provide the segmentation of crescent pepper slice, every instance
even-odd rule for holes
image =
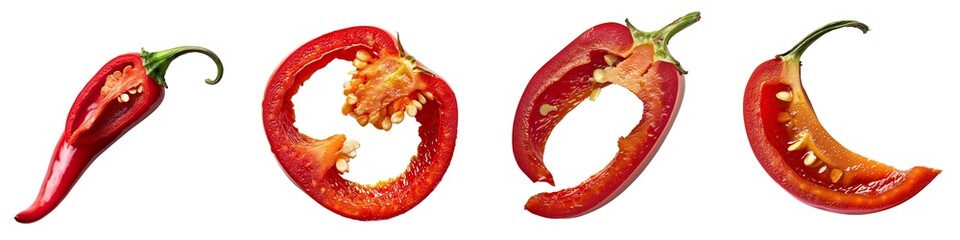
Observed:
[[[877,212],[899,205],[914,196],[932,181],[942,171],[926,167],[917,167],[904,171],[864,157],[845,148],[826,131],[819,121],[801,83],[800,72],[800,55],[817,39],[828,32],[845,27],[855,27],[866,33],[869,27],[857,21],[839,21],[824,26],[809,35],[789,51],[763,63],[754,71],[747,85],[744,96],[744,119],[747,135],[757,159],[770,176],[788,192],[806,204],[829,211],[851,214],[863,214]]]
[[[376,220],[392,218],[409,210],[426,198],[438,185],[450,163],[455,145],[458,115],[455,95],[445,81],[427,69],[404,51],[398,40],[388,33],[375,27],[361,26],[334,31],[312,40],[297,49],[282,62],[269,81],[262,104],[264,128],[274,154],[287,175],[297,186],[321,205],[342,216],[358,220]],[[394,178],[371,185],[363,185],[344,179],[341,174],[349,171],[349,161],[356,156],[360,144],[340,133],[324,139],[315,139],[302,133],[294,126],[295,116],[291,98],[314,72],[324,67],[334,59],[350,61],[357,70],[351,73],[352,79],[344,83],[345,102],[342,113],[355,118],[360,126],[371,125],[386,132],[404,120],[404,115],[415,118],[420,124],[419,135],[422,140],[404,173]]]
[[[534,182],[546,182],[554,186],[553,178],[543,161],[544,146],[553,129],[565,115],[585,99],[595,99],[602,88],[614,84],[622,86],[634,93],[644,103],[642,118],[627,136],[621,137],[618,144],[619,150],[613,160],[599,172],[577,186],[556,192],[537,194],[529,199],[524,207],[533,214],[549,218],[565,218],[576,217],[590,212],[602,206],[617,196],[640,174],[654,156],[669,130],[679,108],[683,93],[684,71],[667,50],[668,42],[676,33],[700,20],[700,12],[692,12],[655,32],[642,32],[627,22],[626,26],[616,23],[606,23],[594,26],[583,33],[543,66],[530,80],[518,105],[514,121],[513,134],[513,150],[518,167]]]

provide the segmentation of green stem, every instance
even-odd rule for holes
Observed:
[[[143,65],[146,70],[148,76],[154,79],[157,83],[167,89],[165,74],[172,61],[183,54],[194,52],[201,53],[211,58],[218,68],[216,79],[206,79],[205,82],[211,85],[217,84],[221,80],[223,72],[223,67],[220,58],[214,53],[206,48],[194,46],[183,46],[157,52],[148,52],[142,49],[141,52],[141,57],[143,61]]]
[[[700,20],[700,12],[692,12],[680,18],[679,18],[657,31],[653,32],[644,32],[639,30],[628,21],[630,20],[626,20],[626,24],[630,30],[636,45],[648,43],[653,43],[654,49],[654,55],[655,59],[668,61],[669,62],[674,63],[682,74],[686,74],[688,72],[682,68],[680,64],[669,52],[667,46],[670,40],[675,34],[697,22]]]
[[[861,22],[850,20],[846,20],[844,21],[837,21],[826,25],[807,35],[803,40],[798,43],[791,49],[787,52],[776,56],[785,60],[792,59],[799,59],[800,57],[809,46],[819,38],[827,33],[840,28],[847,27],[853,27],[859,29],[864,33],[869,32],[869,27]]]
[[[400,36],[398,31],[396,35],[398,50],[401,58],[408,60],[413,66],[414,64],[413,70],[416,72],[422,72],[432,76],[437,76],[432,72],[430,71],[420,67],[421,66],[417,65],[417,60],[412,56],[406,53],[400,41]]]

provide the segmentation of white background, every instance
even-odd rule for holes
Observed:
[[[957,238],[960,219],[956,150],[957,59],[954,7],[931,1],[893,3],[832,1],[784,3],[717,1],[574,1],[539,4],[520,1],[442,2],[400,1],[344,1],[254,4],[185,1],[33,2],[0,5],[0,112],[0,220],[0,239],[56,239],[60,237],[123,239],[337,237],[435,239],[468,236],[665,238],[840,239],[849,237],[912,238]],[[262,127],[260,104],[268,77],[288,54],[303,43],[328,32],[356,25],[372,25],[401,34],[404,48],[448,81],[460,102],[459,136],[453,162],[436,191],[408,213],[385,221],[363,222],[343,218],[317,204],[288,180],[272,155]],[[615,153],[615,141],[637,122],[641,103],[620,87],[607,87],[596,102],[583,103],[558,126],[547,146],[546,160],[557,181],[557,188],[531,182],[518,170],[511,151],[511,126],[518,99],[533,73],[578,35],[593,25],[630,19],[639,28],[652,31],[691,11],[702,11],[702,20],[675,36],[669,48],[688,71],[686,94],[675,124],[655,159],[633,185],[607,206],[580,218],[560,220],[540,218],[522,209],[529,195],[574,186],[604,166]],[[868,215],[843,215],[812,208],[794,199],[769,178],[757,162],[746,140],[742,117],[742,97],[745,84],[756,65],[790,48],[805,35],[830,21],[856,19],[873,28],[866,36],[851,28],[835,31],[818,40],[803,56],[805,86],[825,127],[847,148],[903,169],[919,164],[946,170],[923,191],[899,207]],[[65,117],[78,91],[103,64],[117,55],[144,49],[156,51],[182,45],[203,45],[219,54],[227,69],[220,85],[206,86],[201,79],[214,76],[214,65],[201,54],[184,55],[169,68],[167,98],[158,110],[97,159],[59,208],[40,222],[24,226],[11,219],[34,200]],[[299,128],[317,138],[340,132],[360,140],[362,146],[348,178],[367,183],[399,174],[414,151],[416,122],[406,121],[387,134],[359,126],[340,114],[340,83],[348,78],[349,64],[337,63],[315,75],[296,98]]]

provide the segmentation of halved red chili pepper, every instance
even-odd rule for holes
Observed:
[[[104,65],[85,86],[76,98],[67,117],[64,131],[55,147],[47,173],[36,200],[29,208],[16,215],[15,220],[22,223],[31,223],[39,220],[51,212],[59,205],[92,162],[103,152],[122,136],[153,112],[163,100],[167,86],[165,76],[166,70],[174,59],[186,53],[197,52],[209,56],[216,64],[218,70],[216,79],[207,79],[206,83],[213,85],[220,81],[223,71],[221,62],[217,55],[205,48],[192,46],[184,46],[157,52],[130,53],[118,56]]]
[[[264,128],[272,150],[285,173],[297,186],[321,205],[342,216],[358,220],[376,220],[392,218],[413,208],[429,195],[439,183],[450,163],[455,145],[458,115],[456,97],[444,80],[431,72],[404,51],[398,40],[378,27],[360,26],[333,31],[310,41],[296,50],[281,63],[267,85],[262,105]],[[361,126],[369,124],[386,131],[403,120],[405,113],[420,123],[419,134],[421,141],[405,172],[394,178],[371,185],[363,185],[344,179],[340,174],[349,171],[348,162],[355,157],[359,143],[339,134],[320,140],[303,134],[294,126],[295,116],[291,99],[298,91],[301,85],[316,71],[323,68],[334,59],[350,61],[358,69],[352,73],[352,79],[344,83],[344,94],[346,98],[342,114],[354,117]]]
[[[931,182],[942,171],[926,167],[917,167],[904,171],[864,157],[845,148],[832,137],[819,122],[801,83],[800,70],[800,56],[817,39],[828,32],[845,27],[855,27],[866,33],[869,29],[865,24],[855,21],[839,21],[824,26],[810,34],[789,51],[759,65],[753,73],[746,87],[743,104],[746,132],[757,159],[773,180],[795,197],[808,205],[834,212],[853,214],[863,214],[877,212],[899,205],[915,195]]]
[[[693,12],[654,32],[641,32],[627,21],[627,26],[615,23],[604,23],[588,29],[542,67],[529,82],[518,105],[513,126],[513,151],[519,168],[534,182],[554,183],[551,173],[544,165],[542,158],[546,142],[553,129],[564,116],[586,98],[595,99],[601,89],[612,84],[621,85],[635,94],[644,104],[642,118],[629,134],[618,141],[619,151],[612,161],[600,171],[577,186],[556,192],[538,194],[530,198],[525,206],[527,210],[537,215],[550,218],[566,218],[579,216],[590,212],[604,205],[629,186],[648,164],[663,141],[679,109],[683,93],[684,71],[667,50],[668,41],[677,33],[701,19],[699,12]]]

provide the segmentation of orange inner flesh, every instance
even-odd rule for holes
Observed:
[[[888,187],[903,180],[906,173],[884,164],[870,159],[848,150],[831,137],[819,122],[798,80],[783,85],[777,86],[778,90],[775,95],[769,96],[777,99],[784,107],[782,112],[778,113],[776,121],[780,122],[790,137],[784,146],[789,156],[800,155],[796,158],[785,158],[789,161],[799,161],[790,165],[801,174],[822,184],[842,192],[865,194],[882,193]]]
[[[357,69],[352,75],[352,79],[344,84],[344,93],[346,100],[343,109],[343,114],[348,115],[357,119],[358,124],[365,126],[369,123],[378,129],[389,130],[393,124],[401,122],[405,113],[413,118],[425,102],[433,99],[432,93],[425,91],[426,83],[420,79],[418,74],[422,72],[417,66],[412,58],[389,56],[376,56],[362,49],[357,51],[353,64]]]
[[[103,113],[105,108],[114,101],[120,104],[124,104],[132,100],[133,95],[142,93],[145,90],[141,84],[142,80],[142,76],[146,76],[144,68],[135,68],[130,64],[121,70],[115,71],[107,76],[96,103],[90,105],[87,113],[83,121],[72,134],[67,142],[73,144],[81,134],[89,130]]]
[[[638,96],[642,93],[644,81],[638,81],[647,73],[653,62],[653,58],[654,52],[652,44],[649,43],[635,46],[629,56],[618,63],[614,63],[613,66],[607,67],[601,70],[602,78],[599,82],[610,82],[624,87]]]
[[[412,58],[406,57],[384,56],[377,56],[365,49],[358,49],[355,57],[351,60],[356,70],[351,72],[352,79],[344,83],[343,93],[346,97],[342,110],[342,114],[354,117],[361,126],[372,125],[378,129],[389,131],[393,124],[397,124],[404,120],[404,115],[414,117],[427,101],[435,100],[433,94],[426,90],[426,83],[418,76],[422,72]],[[323,176],[330,168],[336,168],[341,174],[349,171],[349,163],[357,154],[356,150],[361,146],[356,140],[347,140],[344,135],[338,134],[327,139],[321,140],[314,140],[302,145],[302,150],[297,152],[314,153],[318,156],[300,156],[309,159],[316,159],[308,162],[308,166],[319,172],[318,176]]]
[[[306,141],[292,146],[294,151],[288,151],[293,159],[302,159],[305,164],[305,168],[317,172],[319,177],[311,180],[310,188],[316,187],[318,181],[330,168],[335,167],[336,162],[345,156],[339,152],[347,138],[342,134],[338,134],[322,140],[313,139],[305,136]]]

